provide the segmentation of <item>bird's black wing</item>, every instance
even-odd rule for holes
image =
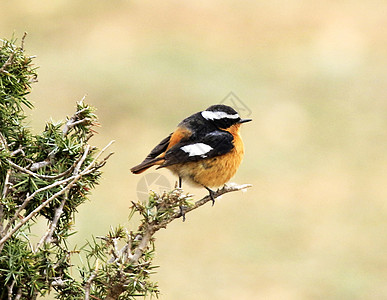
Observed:
[[[233,141],[233,136],[229,132],[217,130],[212,132],[208,133],[200,138],[196,139],[192,139],[178,143],[168,150],[165,155],[165,160],[163,164],[159,168],[182,163],[188,162],[197,161],[222,155],[227,153],[234,148]]]
[[[158,145],[154,147],[145,159],[144,161],[152,159],[160,155],[161,153],[165,152],[169,144],[170,140],[171,137],[173,133],[171,133],[171,134],[162,140]]]
[[[164,159],[162,158],[158,158],[159,155],[166,151],[167,148],[169,144],[172,133],[167,137],[165,138],[155,147],[152,150],[148,155],[140,164],[135,166],[131,168],[131,172],[135,174],[137,174],[141,173],[158,162]]]

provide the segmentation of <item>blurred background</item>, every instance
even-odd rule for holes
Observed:
[[[140,162],[154,145],[172,131],[178,122],[186,116],[222,101],[232,91],[248,109],[254,121],[243,126],[246,156],[233,182],[254,184],[246,193],[236,192],[225,195],[212,207],[208,205],[188,215],[185,224],[178,220],[157,234],[157,252],[155,263],[161,266],[154,277],[161,289],[160,299],[285,299],[387,299],[387,104],[386,97],[387,75],[387,3],[383,1],[234,1],[169,0],[163,1],[104,1],[46,0],[31,2],[15,0],[0,2],[0,38],[21,37],[27,30],[26,49],[29,55],[37,55],[39,80],[29,97],[35,104],[30,123],[34,131],[41,132],[47,119],[61,120],[74,112],[75,103],[87,94],[86,101],[96,107],[102,125],[94,141],[100,148],[113,139],[115,155],[107,163],[101,183],[76,217],[77,234],[72,241],[79,246],[92,235],[104,235],[112,224],[135,225],[127,221],[130,201],[137,199],[136,188],[142,176],[129,173],[129,168]],[[185,190],[199,199],[206,191],[185,186]],[[172,186],[175,179],[167,170],[152,171],[165,176]]]

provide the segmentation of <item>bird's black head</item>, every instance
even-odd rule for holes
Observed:
[[[204,111],[201,112],[202,117],[207,120],[214,123],[218,128],[223,129],[227,129],[233,125],[248,122],[252,119],[241,119],[238,113],[232,107],[225,105],[219,104],[217,105],[213,105],[209,107]]]

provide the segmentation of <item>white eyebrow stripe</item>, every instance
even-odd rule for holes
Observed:
[[[206,157],[206,155],[204,155],[213,149],[212,147],[206,144],[202,143],[194,143],[196,144],[192,144],[181,147],[181,151],[182,150],[190,155],[188,156],[197,156]]]
[[[221,111],[202,111],[201,114],[206,120],[223,119],[223,118],[236,119],[240,118],[239,114],[235,114],[231,115]]]

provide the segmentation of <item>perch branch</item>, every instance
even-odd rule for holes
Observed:
[[[120,257],[123,253],[125,257],[123,263],[125,264],[138,265],[140,259],[146,250],[148,248],[154,234],[162,228],[164,228],[175,219],[182,217],[182,212],[180,211],[173,214],[167,219],[159,222],[155,220],[146,223],[142,223],[141,225],[143,233],[137,237],[141,239],[139,243],[133,250],[133,255],[131,250],[132,246],[132,234],[128,235],[128,241],[119,252]],[[109,288],[105,299],[110,300],[118,299],[119,295],[125,291],[125,280],[121,280]],[[224,194],[231,192],[244,190],[252,186],[249,184],[240,185],[225,186],[215,192],[213,196],[216,198]],[[185,209],[184,214],[186,214],[202,206],[213,199],[209,195],[197,201],[191,206]],[[118,254],[112,253],[112,259],[108,262],[113,263],[117,262],[116,255]]]
[[[162,228],[166,228],[166,226],[174,220],[178,218],[182,217],[182,212],[180,211],[175,213],[169,218],[165,220],[158,223],[154,221],[150,223],[146,224],[145,232],[142,237],[140,244],[136,248],[133,255],[130,258],[130,262],[133,264],[137,264],[139,259],[147,248],[150,241],[152,237],[156,232]],[[217,190],[214,194],[214,199],[224,194],[231,192],[237,191],[244,190],[252,186],[251,184],[244,184],[242,185],[225,186],[222,188]],[[208,202],[212,201],[211,197],[208,195],[201,199],[197,201],[191,206],[185,209],[184,212],[185,215],[190,212],[202,206]]]
[[[237,191],[244,190],[252,186],[251,184],[244,184],[242,185],[224,186],[224,187],[218,190],[214,193],[214,198],[216,198],[224,194],[231,192]],[[155,232],[162,228],[164,228],[175,219],[182,217],[182,212],[180,211],[174,214],[168,219],[159,223],[160,224],[153,225],[152,228]],[[206,196],[200,200],[196,201],[193,206],[185,208],[184,210],[184,214],[186,214],[196,209],[210,201],[212,201],[211,197],[208,195]]]

